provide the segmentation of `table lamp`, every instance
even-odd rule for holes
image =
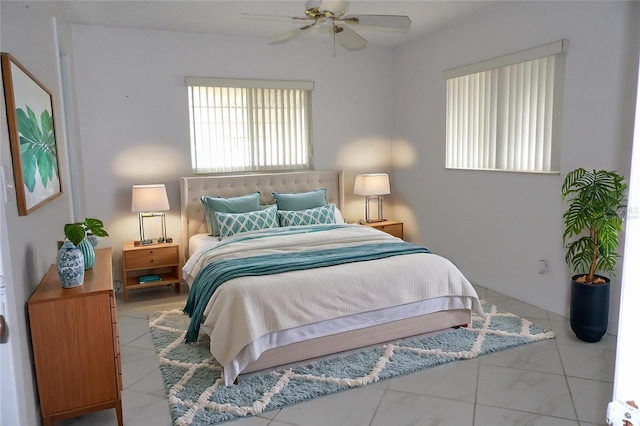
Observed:
[[[165,186],[164,184],[151,184],[147,185],[132,185],[132,212],[139,212],[140,244],[145,245],[153,243],[151,239],[146,239],[144,233],[144,219],[151,217],[161,217],[162,225],[162,236],[158,238],[158,242],[166,242],[166,224],[164,211],[168,211],[170,208]]]
[[[365,213],[365,217],[364,221],[367,223],[379,222],[384,221],[383,214],[382,195],[390,194],[390,187],[388,174],[382,173],[376,173],[372,174],[360,174],[356,176],[354,188],[354,194],[358,195],[365,196],[364,207]],[[377,200],[378,206],[378,212],[376,220],[371,218],[370,209],[370,201],[374,199]]]

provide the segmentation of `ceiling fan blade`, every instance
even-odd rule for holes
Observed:
[[[346,26],[341,26],[335,25],[333,29],[335,40],[346,49],[351,51],[358,50],[363,48],[367,46],[367,41],[350,28]]]
[[[353,25],[360,26],[406,30],[410,28],[411,20],[408,16],[398,15],[348,15],[341,19],[340,20]]]
[[[338,17],[342,15],[346,10],[349,1],[341,0],[322,0],[317,9],[321,12],[330,11],[334,16]]]
[[[291,21],[299,19],[309,19],[306,17],[295,17],[280,15],[261,14],[245,13],[240,13],[240,16],[244,19],[261,20],[284,21]]]
[[[300,36],[310,29],[315,25],[315,21],[314,23],[298,28],[289,31],[277,36],[270,40],[269,44],[276,44],[285,42]]]

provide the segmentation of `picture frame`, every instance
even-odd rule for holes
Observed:
[[[12,159],[18,211],[21,216],[27,215],[63,194],[59,171],[58,154],[52,93],[9,53],[1,52],[0,56],[6,108],[10,148]]]

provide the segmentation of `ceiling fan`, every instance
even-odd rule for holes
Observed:
[[[368,42],[351,28],[365,27],[375,29],[408,30],[411,24],[410,17],[401,15],[345,15],[349,2],[345,0],[311,0],[306,2],[305,16],[289,18],[295,21],[307,21],[305,25],[284,33],[270,40],[270,44],[282,43],[300,36],[314,28],[327,32],[333,36],[334,44],[338,43],[346,49],[353,51],[365,48]],[[264,19],[269,17],[262,15]],[[252,16],[247,14],[243,15]]]

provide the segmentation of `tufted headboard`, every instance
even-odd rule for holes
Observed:
[[[321,187],[326,188],[328,203],[335,203],[338,208],[342,210],[344,200],[343,171],[301,171],[294,172],[236,175],[185,177],[180,178],[181,206],[181,224],[183,259],[187,259],[189,255],[189,238],[195,234],[207,232],[201,196],[206,195],[221,197],[230,197],[244,195],[258,191],[261,193],[261,205],[275,204],[271,192],[277,192],[286,193],[311,191]]]

